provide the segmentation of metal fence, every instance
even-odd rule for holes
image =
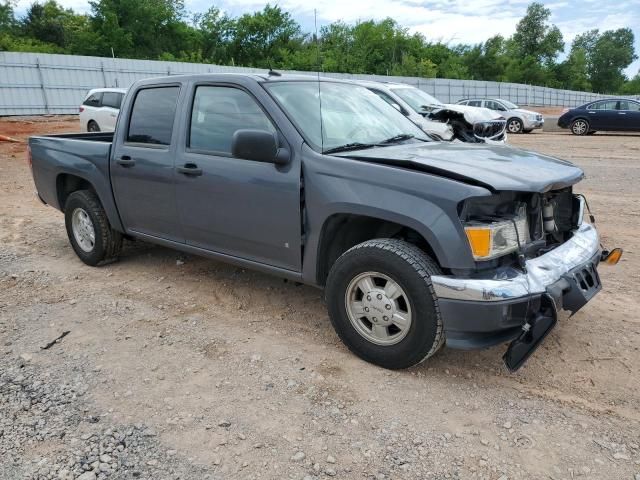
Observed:
[[[231,72],[240,73],[265,73],[263,69],[176,62],[140,60],[32,53],[0,52],[0,115],[63,114],[78,113],[78,107],[89,89],[100,87],[128,87],[137,80],[150,77],[182,74]],[[480,81],[387,76],[342,74],[324,72],[323,76],[337,78],[400,82],[416,86],[446,103],[454,103],[461,99],[471,97],[496,97],[506,99],[518,104],[537,106],[559,106],[572,107],[607,96],[592,93],[564,90],[520,84]],[[311,75],[311,72],[285,72]]]

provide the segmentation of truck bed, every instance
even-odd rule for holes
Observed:
[[[71,177],[76,181],[85,181],[95,186],[101,200],[106,205],[113,205],[109,168],[112,141],[114,137],[113,132],[92,132],[36,136],[29,138],[29,145],[31,156],[32,171],[37,191],[41,200],[57,209],[64,209],[64,198],[59,198],[60,184],[66,182]]]

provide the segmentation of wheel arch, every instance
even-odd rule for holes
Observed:
[[[96,187],[92,181],[83,176],[73,173],[62,171],[57,174],[55,182],[56,188],[56,199],[58,203],[59,210],[64,212],[66,200],[73,192],[81,190],[88,190],[94,193],[100,202],[112,227],[118,231],[123,232],[121,223],[111,196],[109,198],[110,190],[108,193],[102,192]]]
[[[417,246],[437,262],[441,267],[442,253],[439,244],[431,232],[426,234],[408,223],[396,218],[392,219],[384,215],[371,215],[352,213],[334,213],[325,219],[319,237],[317,250],[315,279],[316,285],[324,286],[330,270],[334,263],[341,255],[352,247],[365,241],[377,238],[395,238],[405,240]]]

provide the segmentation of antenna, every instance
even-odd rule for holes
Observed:
[[[324,152],[324,134],[323,130],[322,107],[321,91],[320,72],[321,65],[320,56],[320,45],[318,33],[317,22],[317,11],[318,10],[314,9],[314,22],[316,42],[317,52],[317,77],[318,89],[319,111],[320,126],[321,142],[321,152]]]

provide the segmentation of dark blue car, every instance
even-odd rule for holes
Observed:
[[[640,102],[629,99],[607,99],[592,102],[569,110],[563,113],[558,120],[558,126],[562,128],[568,128],[576,135],[583,135],[592,134],[598,131],[640,131]]]

